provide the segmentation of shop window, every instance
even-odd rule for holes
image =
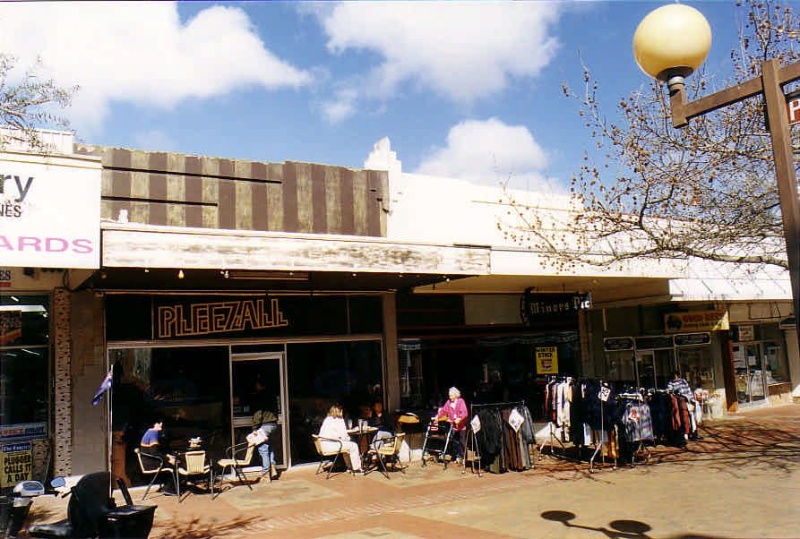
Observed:
[[[310,462],[317,458],[310,435],[318,432],[330,406],[337,402],[344,405],[346,416],[352,419],[357,417],[359,405],[370,404],[374,399],[383,400],[382,350],[380,341],[358,341],[354,342],[324,342],[293,344],[287,345],[287,360],[292,452],[293,462]]]
[[[114,384],[112,392],[112,428],[116,439],[124,445],[125,458],[117,465],[125,468],[127,475],[139,483],[136,459],[132,449],[137,447],[143,433],[157,418],[164,421],[163,438],[175,451],[186,447],[190,438],[201,437],[207,450],[221,452],[230,443],[230,393],[228,348],[220,346],[197,347],[110,349],[109,359],[114,368]]]
[[[0,296],[0,421],[3,439],[43,437],[47,435],[47,427],[49,412],[49,302],[46,296],[9,296]]]

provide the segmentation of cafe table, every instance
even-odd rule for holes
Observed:
[[[347,430],[352,439],[358,443],[359,447],[359,451],[363,461],[366,456],[370,448],[370,441],[378,431],[377,427],[364,425],[353,427]]]

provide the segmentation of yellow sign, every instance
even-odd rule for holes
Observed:
[[[666,331],[668,333],[678,333],[698,331],[724,331],[730,329],[728,313],[725,309],[718,311],[697,311],[674,313],[666,314],[664,318]]]
[[[2,485],[5,487],[11,487],[24,480],[30,480],[32,473],[32,444],[29,442],[19,442],[21,443],[7,444],[0,446],[0,469],[2,469]]]
[[[535,347],[536,370],[538,374],[558,374],[558,368],[557,347],[553,346],[554,347]]]

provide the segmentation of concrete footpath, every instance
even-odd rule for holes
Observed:
[[[451,466],[411,464],[405,474],[392,473],[389,480],[377,472],[359,478],[343,474],[326,479],[324,475],[314,476],[315,467],[300,467],[284,473],[278,481],[255,483],[252,491],[242,485],[226,490],[214,499],[204,494],[191,495],[179,504],[176,498],[151,494],[145,503],[158,505],[152,539],[240,538],[401,538],[603,538],[800,538],[800,403],[740,413],[701,426],[702,439],[682,449],[659,446],[651,449],[648,462],[614,468],[608,463],[591,473],[587,462],[572,462],[544,453],[532,471],[477,475]],[[63,501],[41,499],[35,503],[36,520],[50,520],[63,517]],[[137,489],[132,492],[137,502],[143,492]]]

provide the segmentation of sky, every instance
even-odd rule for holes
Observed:
[[[650,82],[632,58],[631,43],[636,26],[647,13],[669,2],[640,1],[486,1],[334,2],[0,2],[0,50],[17,58],[16,77],[39,61],[38,73],[65,87],[80,86],[71,107],[63,111],[78,140],[93,144],[270,162],[299,161],[360,168],[376,141],[388,136],[405,172],[460,178],[482,185],[566,191],[584,153],[594,146],[574,101],[563,96],[564,83],[580,91],[584,64],[600,81],[600,96],[612,118],[616,101]],[[724,78],[731,72],[729,55],[745,12],[729,0],[684,3],[702,11],[715,35],[705,69]]]

